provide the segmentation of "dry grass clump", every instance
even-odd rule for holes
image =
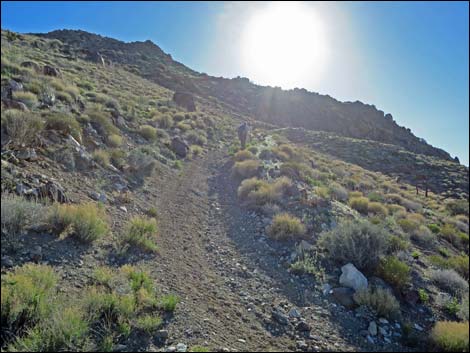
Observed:
[[[232,176],[239,179],[245,179],[249,178],[254,177],[259,174],[261,166],[261,163],[257,160],[253,160],[249,159],[251,160],[246,160],[238,162],[235,162],[235,163],[232,168]]]
[[[273,220],[271,225],[267,228],[267,234],[272,238],[276,240],[283,240],[296,239],[301,237],[306,233],[306,229],[299,219],[287,213],[282,213],[276,215]]]
[[[244,203],[247,207],[261,207],[264,205],[271,203],[277,203],[281,201],[283,197],[287,195],[292,183],[290,179],[286,177],[281,177],[270,183],[256,178],[247,179],[243,181],[238,189],[238,196]]]
[[[384,258],[380,261],[380,265],[378,271],[380,275],[383,279],[397,288],[402,288],[409,283],[410,279],[410,272],[411,270],[409,266],[394,256],[389,256]]]
[[[367,214],[368,213],[369,205],[369,199],[366,197],[359,196],[361,197],[351,197],[349,203],[350,207],[363,214]]]
[[[469,321],[463,322],[439,321],[434,327],[431,333],[431,339],[438,347],[444,351],[449,352],[468,352],[469,348]]]
[[[37,137],[41,132],[44,126],[42,119],[32,113],[13,109],[2,111],[1,123],[2,127],[10,139],[16,144],[34,145],[37,141]]]
[[[236,152],[233,157],[234,161],[239,162],[247,160],[251,160],[256,157],[250,151],[246,150],[241,150],[237,152]]]
[[[455,270],[449,269],[444,269],[442,270],[436,270],[432,271],[430,276],[432,281],[440,288],[450,293],[461,296],[465,293],[468,292],[469,286],[468,282],[458,274]]]
[[[379,216],[384,217],[388,215],[388,211],[386,207],[382,203],[378,202],[370,202],[368,205],[368,213],[370,213]]]
[[[1,199],[1,228],[2,234],[9,236],[17,236],[29,226],[37,225],[43,221],[44,221],[46,212],[46,207],[39,203],[33,202],[12,194],[2,194]]]
[[[359,305],[365,305],[374,311],[378,316],[382,316],[386,317],[390,319],[395,319],[399,315],[400,311],[400,306],[398,301],[395,297],[389,290],[379,287],[371,289],[373,288],[362,289],[355,292],[353,298],[355,302]]]

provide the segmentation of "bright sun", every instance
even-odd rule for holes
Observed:
[[[244,30],[242,40],[242,63],[245,72],[258,83],[291,88],[300,86],[299,82],[305,81],[307,75],[310,82],[317,80],[325,66],[327,51],[325,32],[322,24],[316,13],[310,6],[294,2],[272,3],[266,7],[253,13]]]

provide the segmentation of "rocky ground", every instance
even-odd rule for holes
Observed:
[[[157,207],[159,226],[158,255],[147,255],[135,252],[120,257],[112,238],[91,247],[80,245],[70,238],[60,239],[41,231],[24,234],[16,252],[2,251],[2,269],[32,260],[52,265],[67,283],[63,291],[79,292],[88,282],[93,268],[99,265],[119,266],[129,262],[147,269],[158,284],[159,293],[176,293],[181,300],[173,317],[168,317],[168,324],[149,343],[136,339],[117,349],[183,351],[197,345],[220,351],[405,351],[410,349],[400,344],[401,330],[399,324],[375,317],[362,308],[352,311],[341,305],[341,297],[329,295],[328,288],[311,276],[293,276],[287,269],[288,258],[292,255],[292,248],[268,239],[264,233],[267,219],[239,206],[236,196],[236,185],[230,176],[230,158],[224,149],[214,149],[187,164],[181,172],[163,168],[157,177],[148,180],[144,193],[135,191],[132,203],[123,206],[114,200],[105,203],[114,220],[113,230],[118,233],[129,213],[141,213],[153,206]]]

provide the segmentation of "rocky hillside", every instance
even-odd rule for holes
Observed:
[[[390,113],[386,114],[374,106],[358,102],[340,102],[332,97],[309,92],[304,89],[284,90],[278,88],[258,86],[252,83],[246,78],[224,79],[198,73],[175,61],[151,41],[127,43],[81,31],[61,30],[40,35],[44,37],[58,39],[65,43],[69,55],[79,55],[85,53],[90,59],[116,63],[126,66],[137,73],[171,90],[184,90],[203,97],[214,97],[235,111],[264,121],[287,127],[303,127],[307,129],[333,132],[343,136],[377,141],[399,146],[411,152],[433,156],[451,161],[450,155],[441,149],[431,146],[422,139],[417,137],[409,129],[397,125]]]
[[[177,63],[152,43],[124,43],[79,31],[56,31],[53,38],[2,31],[1,50],[1,323],[0,348],[4,351],[164,351],[168,352],[245,351],[469,351],[469,236],[468,169],[446,158],[413,152],[405,146],[327,132],[288,127],[256,119],[225,99],[204,93],[201,84],[187,90],[189,84],[205,78]],[[235,131],[241,119],[250,121],[252,132],[246,149],[241,150]],[[416,195],[416,173],[424,174]],[[150,77],[143,70],[156,70],[161,74]],[[234,81],[241,85],[256,87],[243,80]],[[422,187],[424,179],[430,188],[426,194]]]

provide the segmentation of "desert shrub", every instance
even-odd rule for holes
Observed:
[[[455,228],[464,233],[468,233],[469,231],[469,229],[468,222],[462,221],[458,219],[456,218],[458,217],[450,217],[445,219],[446,223],[453,225]],[[465,219],[466,217],[467,216],[459,215]]]
[[[72,235],[80,241],[87,243],[92,242],[105,235],[109,230],[108,222],[104,208],[93,203],[86,203],[84,204],[75,205],[69,204],[54,204],[51,212],[49,216],[49,222],[59,234],[68,229]]]
[[[465,294],[463,298],[460,306],[457,315],[461,320],[468,321],[469,319],[469,293]]]
[[[99,108],[94,108],[87,112],[88,117],[90,122],[95,129],[104,137],[113,134],[119,134],[119,129],[114,125],[108,112],[103,111],[98,109]]]
[[[407,264],[401,261],[397,258],[393,256],[387,256],[380,261],[380,265],[378,271],[381,277],[386,281],[394,286],[398,288],[403,288],[410,280],[410,273],[411,269]]]
[[[350,192],[349,193],[349,199],[361,197],[363,196],[363,193],[360,191],[352,191]]]
[[[157,133],[155,128],[149,125],[141,125],[139,129],[139,134],[143,137],[149,141],[155,141],[157,137]]]
[[[92,155],[93,159],[99,164],[104,167],[106,167],[110,165],[110,158],[109,154],[106,150],[100,149],[96,150],[92,153]]]
[[[118,147],[122,145],[123,141],[123,137],[117,134],[112,134],[108,136],[107,141],[108,145],[111,147]]]
[[[350,199],[349,203],[350,207],[363,214],[367,214],[368,212],[369,200],[365,197],[354,197]]]
[[[69,104],[73,102],[73,99],[68,93],[64,92],[57,92],[56,95],[57,99],[63,102],[63,103],[67,103]]]
[[[398,301],[392,293],[388,290],[380,287],[374,288],[361,289],[355,292],[353,298],[355,302],[359,305],[364,305],[368,307],[374,311],[378,316],[382,316],[386,317],[390,319],[395,319],[399,316],[400,312],[400,306]]]
[[[432,281],[440,288],[456,295],[460,295],[460,297],[464,293],[468,291],[468,282],[464,279],[454,270],[449,270],[446,269],[442,270],[433,270],[430,276]]]
[[[173,115],[173,119],[175,122],[179,122],[185,120],[185,118],[190,118],[189,114],[188,116],[188,113],[186,117],[185,114],[184,114],[180,112],[181,113],[177,113]]]
[[[421,302],[422,303],[427,303],[429,300],[429,294],[422,288],[421,287],[418,291],[419,299]]]
[[[72,116],[66,113],[54,112],[56,113],[51,113],[46,116],[46,123],[45,128],[48,130],[55,130],[60,132],[65,135],[71,134],[77,141],[81,141],[81,127],[78,121]]]
[[[166,295],[161,297],[158,302],[158,307],[167,312],[173,312],[176,308],[177,305],[179,301],[179,299],[176,295],[170,294],[171,295]]]
[[[233,157],[234,161],[238,162],[247,160],[251,160],[255,158],[255,157],[250,151],[246,150],[241,150],[237,152],[236,152]]]
[[[167,129],[172,127],[174,123],[173,119],[170,114],[163,114],[161,115],[156,115],[153,120],[157,122],[157,123],[160,128]]]
[[[442,237],[449,241],[451,243],[455,245],[457,245],[459,242],[458,234],[459,232],[455,226],[451,224],[447,223],[445,225],[441,227],[440,233]]]
[[[125,164],[126,151],[116,148],[114,148],[109,150],[109,154],[110,162],[115,166],[118,168],[122,168]]]
[[[346,188],[345,188],[341,185],[337,183],[333,182],[334,183],[330,183],[329,188],[330,194],[333,199],[344,202],[348,200],[348,192]]]
[[[50,266],[30,264],[26,264],[12,272],[2,275],[1,288],[1,312],[2,330],[8,330],[10,334],[17,335],[32,327],[41,319],[48,316],[53,308],[51,301],[58,278]]]
[[[428,224],[427,226],[431,231],[433,234],[437,234],[440,233],[440,227],[436,224]]]
[[[384,196],[387,201],[387,202],[397,204],[402,205],[403,199],[404,198],[400,195],[395,193],[390,193],[392,194],[387,194]]]
[[[29,226],[37,225],[45,220],[46,212],[46,208],[42,204],[30,201],[18,196],[11,194],[2,194],[1,199],[1,228],[2,234],[13,237],[20,234],[23,231]]]
[[[388,211],[386,207],[382,204],[379,202],[369,202],[367,209],[368,209],[368,213],[372,213],[372,214],[384,217],[388,215]]]
[[[259,161],[257,160],[243,160],[245,161],[235,162],[235,163],[232,168],[232,175],[236,178],[243,179],[250,178],[255,176],[259,173],[261,165]]]
[[[418,212],[422,210],[422,205],[418,202],[407,199],[402,199],[401,205],[405,207],[407,210],[411,211]]]
[[[136,149],[131,152],[128,157],[128,162],[130,167],[129,170],[132,174],[132,176],[141,178],[148,177],[152,175],[154,171],[156,166],[156,162],[154,158],[140,149]]]
[[[189,143],[198,145],[202,146],[206,144],[207,143],[207,139],[202,132],[190,131],[185,136],[185,138]]]
[[[300,275],[305,274],[315,275],[314,276],[318,275],[322,271],[317,266],[315,258],[307,253],[303,253],[301,257],[296,261],[290,265],[289,269],[292,273]]]
[[[416,230],[412,231],[410,235],[412,240],[422,245],[423,246],[428,248],[432,246],[432,244],[436,241],[436,237],[426,226],[422,225],[420,225]]]
[[[188,124],[183,122],[180,122],[176,124],[176,127],[183,132],[185,132],[191,130],[192,126]]]
[[[271,149],[271,151],[274,155],[275,156],[282,161],[302,161],[303,159],[301,152],[298,149],[291,145],[283,143],[278,146]]]
[[[190,148],[191,153],[193,156],[197,156],[202,154],[203,152],[203,148],[201,146],[195,145],[191,145]]]
[[[153,252],[157,251],[157,245],[155,244],[155,240],[157,233],[157,221],[153,218],[142,217],[136,216],[131,219],[127,225],[123,239],[123,241],[140,248],[146,251]]]
[[[158,315],[152,314],[145,314],[143,315],[138,317],[136,321],[136,327],[144,331],[145,333],[150,334],[154,333],[156,331],[162,326],[163,322],[162,318]]]
[[[270,183],[254,178],[246,179],[243,181],[238,189],[238,197],[249,207],[261,207],[266,204],[279,202],[293,183],[287,177],[281,177]]]
[[[406,211],[406,210],[403,206],[395,204],[390,204],[386,205],[387,208],[389,213],[392,214],[394,214],[398,212],[405,213]]]
[[[281,165],[280,170],[280,174],[296,180],[306,180],[312,177],[311,168],[307,165],[303,163],[295,161],[286,161]]]
[[[37,141],[37,137],[42,131],[44,124],[42,119],[32,113],[19,111],[19,110],[10,109],[5,111],[2,111],[1,126],[14,143],[17,144],[33,145]]]
[[[343,265],[349,262],[353,263],[358,269],[373,271],[377,266],[380,257],[384,254],[387,249],[388,245],[387,241],[388,235],[384,229],[369,222],[365,221],[344,221],[331,231],[322,233],[320,240],[320,244],[328,250],[328,257],[333,260]]]
[[[80,95],[80,91],[77,87],[73,86],[67,86],[64,90],[75,102]]]
[[[411,234],[419,229],[420,225],[416,220],[411,219],[407,217],[408,218],[399,219],[397,222],[397,223],[402,229],[405,233]]]
[[[368,199],[372,202],[380,202],[380,203],[384,202],[384,197],[381,193],[375,192],[371,192],[367,194]]]
[[[36,94],[32,93],[33,92],[20,91],[16,91],[14,92],[13,93],[13,99],[17,100],[25,104],[28,108],[32,108],[37,104],[38,100]]]
[[[446,209],[448,210],[451,215],[467,215],[468,217],[469,211],[469,205],[468,200],[463,199],[459,200],[458,199],[454,199],[446,202]]]
[[[408,249],[410,245],[409,241],[406,240],[399,236],[395,235],[391,235],[389,238],[389,250],[392,252],[404,251]]]
[[[457,272],[462,276],[468,280],[469,278],[469,256],[467,255],[457,255],[459,256],[454,256],[448,259],[448,263],[450,268],[454,269]]]
[[[276,240],[282,240],[295,239],[301,237],[306,233],[306,229],[299,219],[287,213],[282,213],[275,216],[273,220],[271,225],[267,228],[267,234],[272,238]]]
[[[469,350],[469,322],[462,322],[438,321],[432,330],[431,335],[431,339],[438,347],[444,351],[449,352],[463,352]]]

